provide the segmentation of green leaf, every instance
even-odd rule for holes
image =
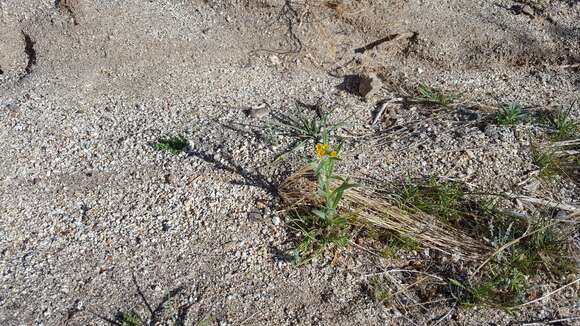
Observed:
[[[460,282],[454,279],[449,279],[449,282],[453,285],[454,285],[463,289],[466,289],[466,287]]]
[[[325,212],[317,209],[313,209],[315,210],[312,210],[312,213],[318,217],[322,219],[326,219],[327,217],[327,216],[326,212]]]

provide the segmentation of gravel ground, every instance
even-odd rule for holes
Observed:
[[[579,59],[579,5],[556,2],[534,17],[511,12],[509,0],[486,5],[475,1],[387,1],[379,5],[366,1],[349,1],[352,13],[324,13],[322,23],[310,19],[315,7],[298,28],[304,49],[299,54],[281,54],[254,49],[283,49],[289,42],[282,23],[274,23],[282,5],[281,1],[70,1],[0,1],[0,314],[0,325],[106,325],[118,312],[134,309],[144,316],[149,314],[144,297],[154,312],[150,318],[162,322],[181,321],[189,325],[208,319],[220,325],[359,325],[428,323],[444,316],[446,309],[415,318],[376,304],[364,290],[365,274],[372,271],[364,252],[355,252],[336,268],[323,262],[299,268],[287,262],[284,252],[291,246],[274,185],[303,162],[297,157],[277,165],[271,163],[281,147],[253,126],[271,122],[273,117],[252,118],[243,109],[264,103],[273,112],[297,112],[303,109],[295,102],[320,103],[351,119],[354,129],[366,134],[376,130],[368,126],[378,99],[400,96],[399,90],[424,82],[456,90],[470,100],[495,105],[516,100],[537,108],[566,103],[579,95],[579,71],[560,67]],[[405,137],[353,145],[345,151],[344,172],[390,182],[406,176],[445,176],[499,192],[523,181],[535,169],[530,160],[530,127],[506,128],[484,124],[486,112],[444,114],[433,117],[419,108],[400,108],[387,114],[383,135],[389,135],[389,125],[420,121]],[[417,31],[420,39],[406,50],[393,48],[355,56],[352,50],[384,35],[380,21],[389,21],[388,31]],[[369,100],[340,89],[346,75],[373,70],[383,79],[385,87]],[[576,291],[562,293],[558,303],[528,310],[529,319],[568,316],[580,312]],[[514,317],[495,310],[453,312],[452,322],[463,325],[505,324]],[[538,190],[562,202],[578,206],[578,189],[570,181],[558,180]],[[152,145],[161,136],[182,134],[191,145],[187,152],[175,156],[155,150]],[[353,58],[356,64],[334,69]]]

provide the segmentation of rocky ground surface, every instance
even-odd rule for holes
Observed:
[[[577,206],[580,191],[571,181],[563,179],[548,183],[528,179],[535,169],[530,156],[531,135],[538,132],[536,126],[501,127],[490,124],[486,117],[502,104],[518,101],[532,112],[567,105],[579,96],[580,4],[571,0],[520,4],[512,1],[305,1],[88,1],[0,1],[0,325],[106,325],[120,311],[135,310],[146,317],[153,309],[152,319],[163,323],[178,320],[190,325],[206,320],[222,325],[358,325],[432,323],[445,316],[444,324],[478,325],[505,324],[515,320],[556,319],[580,313],[577,294],[572,287],[544,305],[530,307],[518,317],[493,309],[455,310],[449,316],[444,308],[413,316],[376,303],[364,289],[365,275],[374,272],[363,251],[355,248],[343,265],[315,264],[297,268],[284,257],[291,238],[276,193],[276,185],[307,159],[298,155],[281,162],[271,163],[288,140],[279,140],[264,127],[273,122],[273,114],[305,112],[299,102],[334,109],[336,117],[348,119],[352,133],[372,137],[345,147],[343,172],[370,179],[394,182],[404,177],[437,176],[457,179],[493,191],[518,191]],[[376,125],[370,126],[379,101],[408,95],[420,82],[461,93],[465,106],[449,112],[431,112],[416,106],[394,105]],[[152,148],[158,137],[182,134],[191,145],[186,153],[174,156]],[[381,82],[367,98],[359,96],[354,75],[373,72]],[[412,36],[385,42],[369,50],[356,51],[379,38],[409,32]],[[269,114],[247,115],[245,109],[264,104]],[[393,126],[407,126],[405,131],[394,132]]]

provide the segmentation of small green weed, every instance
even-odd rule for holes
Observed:
[[[338,158],[342,146],[340,143],[334,150],[328,143],[328,136],[326,132],[323,138],[323,143],[316,144],[315,149],[318,160],[312,163],[313,167],[314,173],[318,181],[318,191],[323,199],[324,205],[323,209],[316,209],[311,212],[323,219],[330,220],[335,216],[338,205],[345,191],[358,185],[352,183],[347,179],[342,178],[334,174],[334,165]],[[335,180],[341,183],[339,186],[333,189],[332,184]]]
[[[426,213],[437,216],[448,222],[456,222],[463,217],[462,200],[465,194],[458,183],[441,183],[433,178],[424,183],[414,184],[409,181],[405,183],[397,196],[402,207],[413,209],[417,209]]]
[[[567,257],[567,240],[569,236],[544,213],[526,219],[514,216],[497,208],[497,200],[478,201],[474,199],[476,194],[467,193],[461,184],[450,182],[443,183],[431,179],[423,183],[413,184],[407,181],[396,193],[400,207],[412,211],[421,210],[461,230],[472,237],[478,239],[499,250],[484,267],[478,276],[467,279],[455,276],[449,277],[448,291],[458,303],[467,306],[488,306],[509,309],[522,303],[531,287],[531,279],[541,276],[557,279],[576,273],[576,266],[571,258]],[[386,255],[392,255],[397,251],[387,248]],[[494,196],[498,199],[502,198],[501,194]],[[549,158],[546,164],[552,164]]]
[[[381,251],[382,256],[386,258],[391,258],[396,257],[402,250],[407,252],[420,250],[421,246],[416,240],[411,237],[405,236],[400,236],[393,233],[379,239],[384,245]]]
[[[334,165],[339,159],[342,144],[332,147],[330,143],[330,137],[329,130],[323,128],[321,143],[315,144],[315,152],[317,159],[311,163],[315,175],[318,181],[318,193],[322,205],[304,214],[296,214],[288,225],[302,234],[303,239],[295,250],[296,261],[303,262],[320,255],[325,251],[333,246],[337,248],[343,247],[348,243],[350,226],[348,216],[337,212],[338,205],[347,190],[357,185],[334,174]],[[340,183],[336,188],[333,183],[337,181]]]
[[[206,317],[197,323],[196,326],[209,326],[214,319],[214,317]]]
[[[146,320],[133,310],[126,312],[119,312],[116,317],[113,324],[120,326],[141,326],[146,325]],[[194,325],[199,326],[209,326],[212,321],[213,321],[214,317],[206,317]],[[174,325],[180,325],[184,322],[177,321]],[[155,322],[153,324],[157,325],[159,323]]]
[[[578,136],[578,132],[580,128],[579,122],[572,117],[572,110],[577,102],[573,102],[568,109],[560,109],[553,113],[548,115],[547,120],[548,124],[554,131],[552,135],[553,140],[557,141],[561,141],[571,139]]]
[[[559,164],[559,159],[555,152],[551,150],[544,150],[535,148],[537,149],[532,149],[532,156],[534,164],[537,165],[540,171],[540,176],[547,178],[555,176],[560,171]]]
[[[155,149],[168,152],[174,155],[176,155],[185,150],[189,145],[187,140],[181,136],[173,136],[169,137],[164,137],[160,138],[154,146]]]
[[[467,306],[487,306],[510,309],[524,302],[526,292],[531,288],[530,280],[540,275],[549,276],[555,278],[568,277],[577,272],[577,268],[573,260],[565,254],[567,250],[566,242],[568,235],[564,232],[553,222],[544,217],[537,217],[528,225],[522,221],[512,220],[507,227],[503,225],[498,228],[503,230],[497,239],[502,239],[494,245],[499,248],[508,243],[513,243],[506,249],[497,253],[487,265],[485,270],[480,278],[470,281],[460,282],[451,278],[449,282],[451,293],[460,304]]]
[[[125,312],[120,312],[117,316],[116,321],[119,326],[140,326],[144,324],[143,320],[139,314],[132,310],[131,311]]]
[[[432,87],[426,86],[428,85],[420,84],[417,89],[419,96],[418,100],[422,102],[439,106],[447,108],[453,101],[457,99],[457,96]]]
[[[275,123],[266,126],[280,136],[285,136],[294,139],[293,143],[284,151],[276,157],[277,160],[287,154],[304,147],[307,145],[314,145],[321,142],[325,134],[329,137],[333,135],[336,131],[345,125],[344,121],[336,123],[330,123],[332,112],[327,112],[320,116],[316,115],[310,116],[300,114],[293,116],[281,114],[274,115]]]
[[[509,309],[520,303],[525,292],[526,284],[525,275],[516,270],[512,270],[512,275],[506,275],[502,274],[479,282],[473,285],[468,284],[467,282],[463,283],[453,279],[448,280],[451,294],[460,305],[467,307],[483,306],[499,308]]]
[[[523,272],[529,275],[534,275],[543,271],[557,278],[571,275],[576,272],[576,265],[571,258],[567,255],[567,241],[570,237],[569,233],[564,231],[555,224],[555,222],[547,217],[537,217],[531,223],[530,230],[539,231],[530,235],[512,247],[512,251],[508,251],[508,255],[512,260],[514,266]]]
[[[300,234],[302,239],[298,244],[293,252],[294,262],[299,265],[306,263],[323,255],[326,251],[345,247],[351,238],[349,218],[347,216],[337,215],[330,219],[324,219],[317,215],[308,212],[303,215],[296,212],[290,219],[288,224],[290,228],[296,231]]]
[[[385,304],[389,302],[392,298],[392,293],[390,289],[386,286],[384,281],[379,277],[375,277],[370,279],[369,285],[370,287],[370,293],[376,302]]]
[[[501,125],[513,125],[525,119],[526,115],[523,111],[522,106],[516,103],[513,103],[503,108],[497,113],[496,118],[496,122]]]

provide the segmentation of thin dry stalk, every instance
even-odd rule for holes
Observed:
[[[530,305],[535,303],[540,302],[553,295],[559,292],[568,287],[580,282],[580,278],[577,279],[569,283],[562,286],[561,287],[546,294],[541,297],[531,301],[529,301],[518,306],[518,307],[522,307]]]
[[[561,141],[548,144],[542,147],[546,149],[551,150],[554,155],[558,157],[566,157],[580,154],[580,139],[573,139],[571,140]]]
[[[512,193],[505,194],[510,198],[528,202],[534,204],[555,208],[562,210],[567,211],[574,213],[580,212],[580,208],[576,206],[566,204],[548,200],[526,196],[512,194]]]
[[[580,146],[580,139],[573,139],[571,140],[561,141],[552,143],[545,147],[560,148],[565,147]]]

